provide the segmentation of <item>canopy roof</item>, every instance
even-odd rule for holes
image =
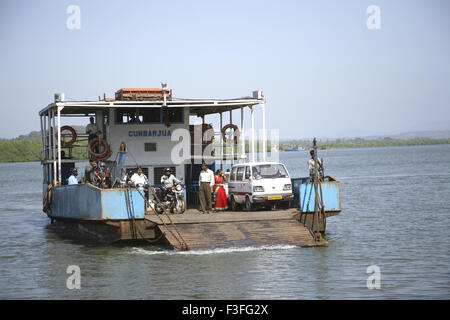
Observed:
[[[200,116],[219,113],[264,103],[264,99],[260,99],[249,97],[242,97],[244,98],[230,99],[177,99],[167,100],[165,106],[163,101],[106,101],[102,100],[98,101],[69,101],[55,102],[50,104],[39,112],[41,116],[51,109],[62,106],[61,115],[87,115],[97,111],[106,110],[110,108],[157,108],[166,107],[170,108],[181,107],[186,107],[190,109],[190,114]]]

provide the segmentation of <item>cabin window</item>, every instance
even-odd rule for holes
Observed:
[[[237,170],[236,180],[238,181],[242,181],[244,176],[244,169],[246,168],[242,167],[238,167]]]
[[[152,123],[184,123],[184,109],[180,107],[180,108],[158,108],[120,108],[116,109],[116,124],[125,124],[142,123],[147,124]]]
[[[140,113],[143,117],[143,123],[160,123],[161,121],[161,115],[160,108],[149,108],[145,109],[141,109],[140,112]]]
[[[144,151],[147,152],[152,152],[157,151],[156,143],[145,143],[144,146]]]
[[[162,111],[163,122],[176,123],[182,123],[184,119],[183,120],[184,115],[183,108],[163,108]]]
[[[138,109],[130,108],[118,108],[120,109],[116,109],[116,123],[120,124],[123,123],[142,123],[143,121],[143,116],[141,115],[140,114]]]

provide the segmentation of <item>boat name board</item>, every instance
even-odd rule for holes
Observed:
[[[128,131],[128,136],[131,137],[148,137],[148,136],[152,137],[161,136],[165,136],[170,137],[171,135],[171,130],[132,130]]]

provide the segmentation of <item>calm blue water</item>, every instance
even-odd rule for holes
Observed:
[[[450,145],[321,151],[318,155],[324,158],[326,173],[341,179],[342,213],[327,220],[328,246],[319,248],[301,248],[286,246],[177,253],[155,246],[102,246],[63,238],[61,230],[49,224],[49,220],[42,211],[41,185],[42,171],[39,163],[0,164],[0,175],[4,179],[0,189],[0,299],[275,299],[450,299],[450,231]],[[308,152],[282,152],[281,159],[294,177],[306,176]],[[65,271],[69,265],[78,265],[81,270],[81,290],[70,290],[65,286],[68,275]],[[381,273],[381,289],[368,290],[366,268],[371,265],[378,265]]]

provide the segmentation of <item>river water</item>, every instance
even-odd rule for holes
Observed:
[[[41,184],[42,173],[40,163],[16,163],[0,164],[0,175],[4,183],[0,186],[0,299],[450,299],[450,231],[450,145],[336,150],[319,151],[319,156],[323,157],[326,173],[339,178],[341,182],[342,213],[327,220],[328,247],[302,248],[289,246],[231,249],[177,253],[163,248],[149,245],[135,246],[103,246],[64,237],[59,227],[51,226],[49,220],[42,211]],[[308,151],[280,153],[280,158],[287,166],[293,177],[307,176]],[[71,265],[79,266],[81,273],[81,289],[68,290],[66,283],[69,276],[66,269]],[[368,289],[367,282],[372,273],[367,273],[367,267],[375,265],[378,270],[380,289]]]

